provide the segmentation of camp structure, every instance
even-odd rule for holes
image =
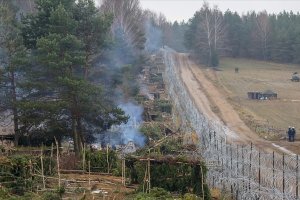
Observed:
[[[249,99],[267,100],[268,99],[277,99],[277,95],[278,97],[277,93],[276,93],[271,90],[267,90],[263,92],[248,92],[247,94]]]

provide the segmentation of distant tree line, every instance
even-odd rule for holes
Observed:
[[[201,9],[195,13],[193,17],[187,22],[188,29],[185,33],[185,45],[188,50],[192,51],[199,60],[209,66],[217,66],[219,56],[227,56],[248,58],[287,63],[293,63],[300,64],[299,56],[300,52],[300,14],[291,12],[284,11],[278,14],[269,14],[265,11],[259,12],[249,12],[246,14],[240,15],[236,12],[228,10],[223,14],[216,6],[212,8],[205,2]]]

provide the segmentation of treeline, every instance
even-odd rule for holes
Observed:
[[[219,56],[225,56],[240,57],[264,60],[287,63],[300,63],[299,55],[300,53],[300,14],[291,12],[284,11],[276,15],[265,12],[249,12],[241,16],[237,12],[233,12],[229,10],[223,13],[216,7],[211,8],[206,2],[202,7],[188,22],[188,29],[185,34],[185,42],[186,48],[193,51],[196,57],[204,63],[210,66],[217,66]]]
[[[145,61],[146,31],[144,24],[148,19],[148,15],[140,8],[139,0],[109,0],[103,1],[101,7],[96,7],[94,0],[41,0],[29,1],[31,9],[24,16],[16,1],[1,1],[0,8],[0,107],[1,115],[7,114],[6,120],[11,119],[15,135],[15,145],[25,144],[22,138],[26,137],[27,145],[35,145],[51,143],[54,137],[60,142],[64,137],[70,137],[74,142],[75,151],[78,156],[84,144],[93,140],[93,134],[103,132],[113,125],[127,122],[128,118],[123,111],[116,106],[123,97],[137,93],[139,88],[134,84],[135,75],[140,69],[141,63]],[[118,94],[123,90],[124,95]]]

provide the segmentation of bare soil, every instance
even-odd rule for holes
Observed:
[[[134,193],[137,186],[127,187],[123,186],[122,182],[121,177],[117,177],[108,175],[103,175],[97,174],[99,175],[78,174],[63,174],[61,178],[63,179],[62,183],[66,189],[66,193],[64,194],[64,198],[81,199],[88,199],[93,199],[120,200],[126,199],[127,195]],[[88,183],[90,179],[90,184]]]
[[[292,154],[292,152],[299,153],[298,149],[296,148],[297,144],[289,145],[292,144],[285,141],[278,141],[274,142],[266,140],[260,137],[252,130],[247,126],[233,106],[227,99],[223,89],[217,87],[213,80],[209,78],[205,75],[206,69],[202,67],[202,68],[189,59],[187,55],[185,54],[174,53],[173,55],[177,62],[177,71],[182,79],[183,82],[191,96],[201,112],[205,113],[209,119],[222,121],[227,127],[237,134],[229,136],[228,141],[232,143],[239,144],[248,144],[252,143],[258,148],[264,151],[269,152],[276,151],[285,153]]]

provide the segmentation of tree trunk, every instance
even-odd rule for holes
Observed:
[[[85,141],[83,137],[82,128],[82,124],[81,117],[77,117],[77,124],[78,130],[77,128],[78,137],[80,142],[80,146],[82,150],[83,149],[83,145]]]
[[[211,65],[212,55],[211,40],[211,31],[208,15],[206,10],[205,17],[206,17],[205,19],[206,23],[207,39],[208,43],[209,55],[208,65],[210,66]]]
[[[15,74],[13,71],[11,73],[10,71],[11,78],[10,76],[11,82],[11,87],[12,105],[12,110],[13,114],[14,130],[15,137],[14,138],[14,145],[17,146],[18,146],[20,135],[18,119],[18,113],[16,104],[17,100],[16,93]]]
[[[84,77],[84,78],[86,81],[89,75],[89,67],[88,63],[89,59],[89,55],[87,51],[89,50],[86,50],[85,63],[84,70],[85,68]]]
[[[77,122],[75,116],[73,116],[72,119],[72,130],[74,145],[74,149],[76,157],[80,157],[81,149],[82,151],[81,139],[78,133],[77,128]]]

